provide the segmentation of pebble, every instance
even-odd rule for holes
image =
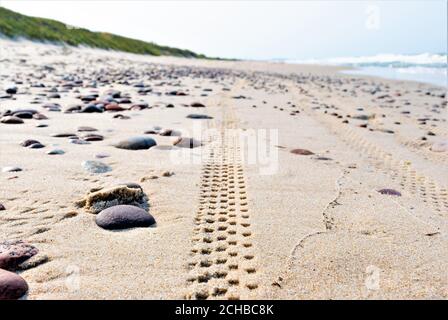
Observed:
[[[98,153],[100,154],[96,154],[95,157],[96,158],[100,159],[110,157],[110,155],[105,153]]]
[[[37,143],[31,144],[28,148],[32,149],[36,149],[45,148],[45,145],[42,144],[38,142]]]
[[[191,114],[187,115],[187,118],[194,119],[213,119],[213,117],[207,115],[201,114]]]
[[[448,141],[441,141],[443,142],[438,142],[433,144],[430,149],[431,151],[436,152],[448,152]]]
[[[102,135],[96,134],[88,134],[83,137],[83,139],[86,141],[100,141],[104,140],[104,137]]]
[[[200,141],[193,138],[192,138],[181,137],[174,141],[173,145],[184,148],[194,148],[202,146],[202,144]]]
[[[6,210],[6,209],[3,204],[0,203],[0,211]]]
[[[21,118],[14,116],[5,116],[0,119],[1,124],[2,123],[7,124],[23,124],[24,122]]]
[[[24,111],[25,112],[19,112],[12,114],[16,117],[23,119],[32,119],[33,117],[33,113]]]
[[[51,137],[60,138],[77,137],[76,134],[72,133],[55,133],[57,134],[52,134]]]
[[[181,136],[181,132],[177,130],[171,129],[164,129],[159,132],[160,137],[161,136]]]
[[[301,155],[311,155],[315,154],[311,151],[304,149],[300,149],[301,148],[297,149],[294,149],[290,151],[292,154]]]
[[[80,112],[83,113],[102,113],[103,111],[103,109],[95,105],[87,105],[87,106],[81,109]]]
[[[149,149],[150,148],[157,145],[157,144],[155,140],[149,137],[132,137],[125,140],[123,140],[119,142],[114,145],[115,147],[120,149],[135,150]]]
[[[401,196],[401,193],[400,192],[393,189],[382,189],[378,190],[378,192],[384,195],[390,195],[397,196]]]
[[[118,205],[106,209],[102,211],[97,215],[95,220],[97,225],[103,229],[112,230],[133,228],[140,227],[150,227],[156,223],[154,217],[144,210],[138,207],[129,205]]]
[[[8,94],[16,94],[18,90],[19,89],[15,86],[9,86],[5,88],[5,92]]]
[[[119,119],[126,120],[130,119],[130,117],[122,114],[117,114],[112,117],[115,119]]]
[[[17,270],[18,265],[22,263],[32,257],[38,253],[38,249],[31,245],[24,242],[20,240],[15,240],[13,241],[5,241],[0,244],[0,269],[3,269],[12,271]]]
[[[174,175],[174,172],[170,171],[165,171],[160,174],[164,177],[170,177]]]
[[[4,167],[2,168],[2,172],[19,172],[23,170],[19,167],[11,166],[7,166],[9,167]]]
[[[23,141],[20,145],[24,147],[28,147],[34,144],[40,144],[40,142],[36,140],[30,139]]]
[[[25,280],[21,277],[12,272],[0,269],[0,300],[15,300],[20,298],[26,294],[28,290],[28,286]]]
[[[190,104],[191,107],[200,108],[205,107],[205,105],[199,102],[194,102]]]
[[[90,142],[80,139],[72,139],[71,138],[70,143],[81,145],[85,145],[90,144]]]
[[[78,127],[77,131],[80,132],[91,132],[98,131],[97,129],[92,127],[86,126],[81,126],[79,127]]]
[[[104,173],[108,172],[112,170],[112,168],[106,164],[103,163],[98,161],[87,160],[87,161],[82,162],[82,167],[87,171],[91,173]]]
[[[48,155],[61,155],[65,154],[65,151],[64,151],[60,149],[54,149],[47,152]]]

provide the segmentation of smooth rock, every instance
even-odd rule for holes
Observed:
[[[311,155],[315,154],[311,151],[304,149],[303,149],[297,148],[299,149],[294,149],[290,151],[292,153],[298,155]]]
[[[15,86],[9,86],[5,88],[5,92],[8,94],[16,94],[18,90],[19,89]]]
[[[160,137],[161,136],[181,136],[181,132],[177,130],[171,129],[164,129],[159,132]]]
[[[100,141],[104,140],[104,137],[102,135],[96,134],[88,134],[84,136],[83,135],[83,139],[86,141]]]
[[[28,286],[25,280],[21,277],[12,272],[0,269],[0,300],[15,300],[20,298],[26,294],[28,290]]]
[[[191,107],[200,108],[205,107],[205,105],[199,102],[194,102],[190,104]]]
[[[80,112],[83,113],[102,113],[103,111],[103,109],[98,107],[95,105],[89,105],[83,108],[82,108]]]
[[[187,118],[194,119],[213,119],[213,117],[207,115],[201,114],[191,114],[187,115]]]
[[[80,132],[91,132],[98,131],[97,129],[92,127],[86,126],[81,126],[79,127],[78,127],[77,131]]]
[[[32,149],[36,149],[45,148],[45,145],[42,144],[38,142],[38,143],[31,144],[28,148]]]
[[[34,144],[40,144],[40,142],[36,140],[30,139],[23,141],[20,145],[24,147],[28,147]]]
[[[0,203],[0,211],[2,211],[6,210],[6,209],[3,204]]]
[[[24,242],[20,240],[15,240],[11,241],[5,241],[0,244],[0,269],[3,269],[12,271],[16,270],[19,265],[30,258],[38,253],[38,249],[31,245]]]
[[[2,168],[2,172],[18,172],[22,171],[22,169],[18,167],[12,166],[7,166],[9,167],[4,167]]]
[[[436,152],[448,152],[448,141],[441,141],[443,142],[434,143],[430,148],[431,151]]]
[[[60,149],[54,149],[47,152],[48,155],[61,155],[65,154],[65,151],[64,151]]]
[[[76,137],[76,134],[72,133],[55,133],[57,134],[52,134],[51,137],[60,138]]]
[[[131,137],[131,138],[124,140],[123,140],[119,142],[114,145],[115,147],[120,149],[135,150],[149,149],[150,148],[157,145],[156,141],[153,139],[149,137]]]
[[[155,220],[152,215],[140,208],[134,206],[128,205],[118,205],[106,209],[100,212],[97,216],[95,221],[97,225],[104,229],[110,230],[123,229],[133,228],[140,227],[149,227],[155,224]]]
[[[21,118],[14,116],[5,116],[0,119],[1,124],[2,123],[7,124],[23,124],[24,122]]]

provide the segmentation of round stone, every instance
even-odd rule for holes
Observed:
[[[5,92],[8,94],[16,94],[18,90],[19,89],[15,86],[8,86],[7,88],[6,86]]]
[[[0,269],[10,270],[12,271],[17,269],[17,266],[32,257],[38,253],[38,249],[31,245],[24,242],[20,240],[16,240],[12,241],[7,241],[0,243]]]
[[[54,149],[47,152],[48,155],[61,155],[65,154],[65,151],[64,151],[60,149]]]
[[[77,131],[80,132],[89,132],[98,131],[97,129],[92,127],[86,126],[81,126],[79,127],[78,127]]]
[[[311,151],[304,149],[294,149],[290,151],[292,154],[301,155],[311,155],[315,154]]]
[[[31,119],[33,118],[33,114],[29,112],[18,112],[14,114],[14,116],[22,119]]]
[[[38,143],[31,144],[29,147],[31,149],[37,149],[44,148],[46,147],[42,144],[38,142]]]
[[[40,142],[36,140],[30,139],[23,141],[20,145],[24,147],[28,147],[34,144],[40,144]]]
[[[6,210],[6,209],[3,204],[0,203],[0,211]]]
[[[0,119],[1,124],[2,123],[7,124],[23,124],[24,122],[21,118],[14,116],[5,116]]]
[[[97,134],[88,134],[83,137],[83,139],[86,141],[101,141],[105,138],[101,135]]]
[[[82,163],[82,167],[87,171],[91,173],[103,173],[108,172],[112,170],[112,168],[106,164],[102,163],[103,162],[97,161],[87,160]]]
[[[198,108],[205,107],[205,105],[199,102],[194,102],[189,105],[192,107]]]
[[[207,115],[201,114],[191,114],[187,115],[187,118],[194,119],[213,119],[213,117]]]
[[[148,227],[155,224],[156,222],[152,215],[142,209],[135,206],[127,205],[118,205],[106,209],[102,211],[97,215],[96,220],[96,224],[102,228],[110,230],[123,229],[133,228],[140,227]]]
[[[157,145],[156,141],[152,138],[148,137],[131,137],[131,138],[124,140],[123,140],[119,142],[114,145],[115,147],[120,149],[135,150],[148,149],[152,147]]]
[[[20,298],[25,295],[28,290],[28,286],[25,280],[21,277],[12,272],[0,269],[0,300],[15,300]]]

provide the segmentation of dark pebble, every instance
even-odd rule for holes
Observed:
[[[213,119],[213,117],[207,115],[201,114],[191,114],[187,115],[187,118],[194,119]]]
[[[156,141],[153,139],[149,137],[131,137],[131,138],[124,140],[123,140],[119,142],[114,145],[115,147],[120,149],[135,150],[149,149],[150,148],[157,145]]]
[[[290,151],[292,154],[301,155],[311,155],[315,154],[311,151],[304,149],[294,149]]]
[[[21,118],[14,116],[5,116],[0,119],[1,124],[2,123],[7,124],[23,124],[24,122]]]
[[[100,212],[96,217],[96,224],[103,229],[112,230],[133,228],[140,227],[149,227],[156,223],[154,217],[144,210],[138,207],[129,205],[118,205],[106,209]]]

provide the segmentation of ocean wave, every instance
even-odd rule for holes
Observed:
[[[294,60],[287,60],[286,63],[313,64],[340,65],[344,66],[363,67],[379,67],[402,68],[420,67],[433,68],[448,68],[448,56],[445,54],[439,54],[423,53],[421,54],[412,55],[392,54],[380,54],[372,56],[347,57],[343,57],[324,59]]]

